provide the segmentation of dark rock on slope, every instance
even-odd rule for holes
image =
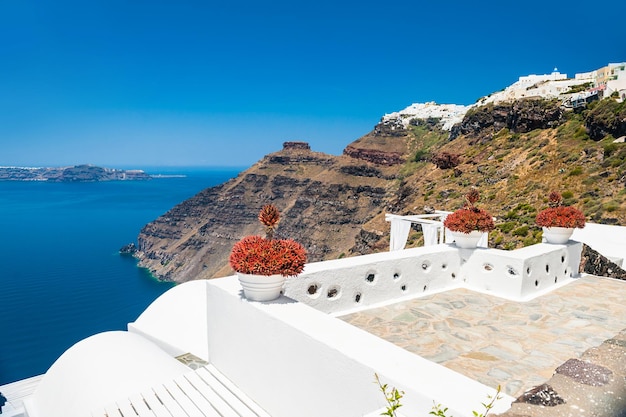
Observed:
[[[590,247],[584,244],[581,256],[581,261],[579,269],[580,272],[599,276],[616,278],[617,279],[626,280],[626,271],[619,266]]]
[[[461,135],[476,135],[481,132],[496,132],[504,128],[516,133],[525,133],[537,129],[544,129],[556,127],[562,123],[563,111],[557,100],[531,99],[525,99],[507,103],[489,105],[470,109],[462,122],[453,127],[451,134],[451,140]]]

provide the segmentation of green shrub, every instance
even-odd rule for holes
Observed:
[[[531,246],[535,244],[540,242],[542,240],[537,241],[533,236],[529,236],[529,237],[524,238],[522,242],[524,247]]]
[[[587,176],[589,177],[585,177],[582,181],[583,185],[591,185],[595,183],[598,179],[597,177],[593,176]]]
[[[418,150],[415,155],[413,159],[415,162],[426,161],[429,159],[429,155],[428,151],[424,150]]]
[[[577,166],[570,170],[569,174],[567,175],[572,176],[577,176],[582,174],[583,172],[583,168],[579,166]]]
[[[511,233],[515,236],[517,236],[524,237],[528,235],[529,226],[528,228],[527,224],[516,229]]]
[[[585,140],[589,139],[589,136],[586,129],[582,126],[581,126],[574,132],[573,137],[578,140]]]
[[[604,151],[604,157],[607,158],[611,156],[618,148],[617,144],[615,143],[610,143],[606,145],[605,145],[603,149]]]
[[[515,228],[516,224],[515,222],[506,222],[504,223],[497,226],[497,227],[500,231],[504,233],[508,233],[512,231]]]

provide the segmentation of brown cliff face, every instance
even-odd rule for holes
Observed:
[[[373,251],[369,245],[360,245],[363,224],[379,214],[389,197],[394,175],[385,167],[376,167],[361,161],[343,156],[339,157],[313,152],[302,144],[287,143],[282,151],[269,155],[234,179],[222,185],[205,190],[173,208],[167,213],[143,228],[139,236],[137,256],[140,260],[140,265],[147,268],[160,279],[181,282],[189,280],[229,275],[233,273],[228,264],[228,256],[234,243],[246,235],[264,233],[257,219],[259,208],[268,203],[274,203],[282,213],[275,237],[295,239],[306,246],[309,262]],[[383,231],[372,231],[377,241]]]
[[[592,106],[581,113],[565,112],[550,102],[526,102],[476,108],[451,133],[440,130],[435,119],[423,124],[413,120],[406,126],[382,121],[370,133],[348,145],[342,156],[331,156],[311,151],[305,142],[287,142],[283,150],[267,156],[236,178],[220,186],[205,190],[144,227],[139,236],[137,258],[157,277],[178,282],[233,274],[228,264],[228,256],[234,243],[247,234],[263,234],[256,217],[260,208],[267,203],[274,203],[282,213],[276,236],[296,239],[307,248],[310,262],[388,250],[389,224],[384,221],[384,213],[417,214],[433,209],[454,210],[462,206],[463,196],[470,187],[477,187],[482,195],[479,204],[497,218],[496,229],[490,235],[490,248],[511,249],[540,242],[542,230],[534,225],[535,212],[546,207],[549,192],[556,189],[564,195],[566,203],[582,210],[590,222],[626,225],[626,143],[613,143],[613,137],[590,138],[587,119],[620,132],[625,121],[610,114],[621,114],[623,107],[600,113]],[[432,156],[446,152],[458,156],[459,163],[452,170],[435,166]],[[419,230],[412,230],[408,246],[419,246],[423,240]]]

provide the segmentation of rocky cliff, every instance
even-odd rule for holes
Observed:
[[[393,192],[395,169],[384,166],[376,166],[365,161],[345,156],[331,156],[311,151],[306,144],[286,143],[283,150],[267,156],[239,176],[220,186],[207,189],[190,199],[181,203],[164,215],[143,228],[138,239],[138,251],[136,255],[144,266],[161,279],[180,281],[233,274],[227,264],[228,254],[236,241],[249,234],[264,234],[257,219],[258,211],[265,204],[272,202],[281,210],[281,220],[276,233],[276,237],[291,237],[305,245],[310,261],[349,256],[374,250],[372,243],[382,238],[383,231],[366,231],[363,226],[375,217]]]
[[[547,195],[552,190],[562,191],[566,202],[583,210],[590,221],[626,225],[626,145],[615,136],[626,129],[625,104],[609,99],[589,104],[583,111],[565,111],[556,100],[526,99],[513,102],[472,107],[454,127],[449,126],[450,117],[440,117],[427,105],[428,117],[418,114],[385,116],[372,132],[347,145],[341,157],[313,152],[306,143],[288,142],[281,151],[268,155],[236,178],[222,185],[205,190],[144,227],[139,236],[137,256],[143,266],[161,279],[179,281],[229,275],[228,256],[233,244],[245,235],[263,233],[256,217],[261,206],[271,202],[281,210],[282,216],[276,235],[297,239],[307,248],[310,262],[387,250],[390,226],[384,221],[384,213],[417,214],[431,209],[454,210],[462,205],[464,193],[472,186],[481,191],[480,205],[490,210],[497,219],[497,229],[490,234],[490,247],[511,249],[541,241],[541,230],[534,225],[535,213],[547,205]],[[416,228],[409,237],[409,246],[421,244],[422,234]],[[458,117],[458,110],[454,108],[442,114]]]

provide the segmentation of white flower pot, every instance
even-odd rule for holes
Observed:
[[[467,249],[471,249],[476,248],[484,232],[478,231],[473,231],[469,233],[465,233],[454,231],[450,231],[454,239],[456,246],[460,248]]]
[[[558,244],[565,244],[570,238],[573,233],[574,228],[557,227],[543,227],[543,237],[547,243]]]
[[[269,301],[278,298],[281,294],[286,277],[279,274],[267,276],[263,275],[259,275],[238,273],[238,278],[244,292],[245,297],[249,300],[254,301]]]

